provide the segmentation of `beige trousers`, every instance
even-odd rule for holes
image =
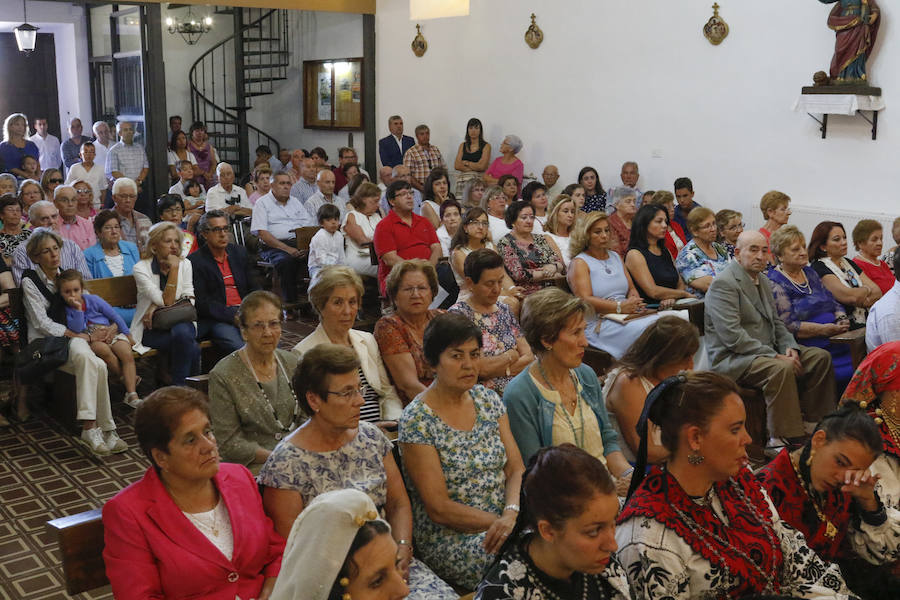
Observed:
[[[771,437],[799,437],[805,434],[803,421],[816,422],[836,408],[835,393],[835,377],[830,355],[825,349],[801,346],[798,353],[805,372],[800,377],[796,377],[791,363],[774,357],[757,357],[748,369],[738,380],[739,385],[762,388],[766,398],[768,431]]]

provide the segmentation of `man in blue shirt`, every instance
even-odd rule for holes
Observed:
[[[674,190],[676,202],[676,206],[674,210],[674,221],[678,223],[682,228],[688,241],[692,238],[687,222],[687,217],[691,210],[701,206],[693,200],[694,196],[694,192],[691,179],[684,177],[680,177],[674,181]]]

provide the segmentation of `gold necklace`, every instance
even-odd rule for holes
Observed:
[[[801,473],[799,467],[799,451],[796,457],[798,462],[795,462],[795,456],[791,455],[789,458],[803,490],[806,495],[809,499],[820,521],[825,523],[826,529],[825,533],[826,537],[832,540],[836,537],[838,530],[836,526],[827,518],[815,497],[809,490]]]

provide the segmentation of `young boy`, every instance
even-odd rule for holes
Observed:
[[[313,237],[310,243],[308,262],[308,267],[310,275],[310,290],[317,280],[318,273],[324,266],[346,264],[344,246],[344,237],[338,230],[340,226],[340,209],[333,204],[322,204],[317,213],[317,219],[321,228]]]
[[[67,269],[58,275],[56,281],[58,292],[66,304],[66,325],[72,331],[86,338],[94,354],[106,362],[110,372],[121,377],[126,390],[124,403],[136,409],[142,401],[136,392],[137,379],[136,368],[131,348],[135,343],[126,324],[114,309],[104,300],[98,296],[84,293],[84,285],[81,273],[74,269]],[[117,327],[118,331],[111,329],[112,324]]]

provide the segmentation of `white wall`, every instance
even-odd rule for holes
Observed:
[[[285,147],[310,149],[318,145],[325,149],[333,163],[337,164],[337,149],[347,144],[347,132],[338,132],[304,129],[302,109],[302,64],[304,60],[362,57],[362,15],[327,12],[289,11],[291,38],[291,63],[286,80],[275,82],[274,95],[250,98],[253,109],[247,113],[249,123],[272,135]],[[185,129],[191,121],[189,74],[190,67],[204,52],[233,32],[232,15],[213,15],[215,22],[213,31],[203,37],[196,45],[188,46],[176,35],[170,35],[163,27],[167,114],[182,114]],[[364,136],[362,131],[354,131],[352,136],[361,163],[364,159]],[[172,11],[173,16],[184,15],[184,9]],[[163,9],[163,23],[169,11]]]
[[[894,194],[900,134],[889,107],[900,100],[900,39],[893,27],[900,10],[891,2],[881,2],[883,21],[870,71],[871,80],[882,88],[889,109],[881,112],[877,142],[871,140],[870,127],[859,117],[831,117],[827,141],[821,139],[817,124],[807,114],[791,112],[792,105],[815,71],[829,69],[835,35],[825,26],[829,7],[814,1],[759,0],[755,2],[722,2],[721,16],[730,24],[731,34],[719,47],[711,46],[702,35],[702,26],[711,15],[709,0],[646,0],[640,1],[576,0],[554,3],[531,0],[471,0],[471,16],[424,21],[421,29],[430,47],[423,58],[416,58],[409,47],[416,30],[404,1],[378,0],[376,17],[377,103],[378,137],[387,135],[386,117],[397,112],[404,117],[408,134],[420,121],[431,125],[431,140],[452,161],[469,117],[479,117],[496,152],[505,133],[519,134],[525,145],[521,155],[528,171],[538,175],[549,161],[558,164],[564,181],[573,182],[582,165],[595,165],[605,186],[617,184],[621,162],[631,159],[640,162],[642,189],[669,189],[676,176],[692,177],[699,202],[717,209],[728,206],[742,209],[749,224],[757,221],[759,197],[773,187],[792,195],[794,204],[900,213]],[[538,50],[531,50],[522,39],[533,11],[546,39]]]
[[[338,164],[337,149],[348,142],[348,133],[307,129],[303,129],[302,84],[303,61],[361,57],[363,53],[362,32],[362,15],[328,12],[291,11],[291,64],[286,81],[276,82],[275,95],[252,98],[253,110],[248,113],[249,122],[274,136],[284,147],[309,149],[319,146],[325,149],[332,164]],[[353,145],[357,152],[360,163],[364,163],[364,134],[362,130],[353,132]]]
[[[202,6],[194,10],[195,16],[205,16],[209,13],[213,20],[213,27],[211,31],[200,38],[196,44],[188,45],[179,34],[169,34],[165,22],[167,17],[184,19],[187,12],[185,8],[170,10],[164,6],[161,12],[163,47],[163,55],[166,83],[166,105],[167,115],[181,115],[183,119],[182,127],[186,132],[192,121],[191,111],[189,72],[192,66],[199,57],[217,43],[233,34],[233,15],[213,14],[211,8]]]
[[[82,7],[60,2],[29,1],[27,5],[27,17],[29,23],[40,28],[40,33],[53,33],[55,42],[56,64],[59,104],[59,118],[62,131],[62,140],[68,138],[67,123],[69,118],[79,117],[85,125],[85,132],[89,131],[92,120],[90,93],[90,75],[88,58],[85,11]],[[11,31],[15,27],[22,23],[22,5],[4,0],[2,17],[10,20],[0,22],[0,31]]]

